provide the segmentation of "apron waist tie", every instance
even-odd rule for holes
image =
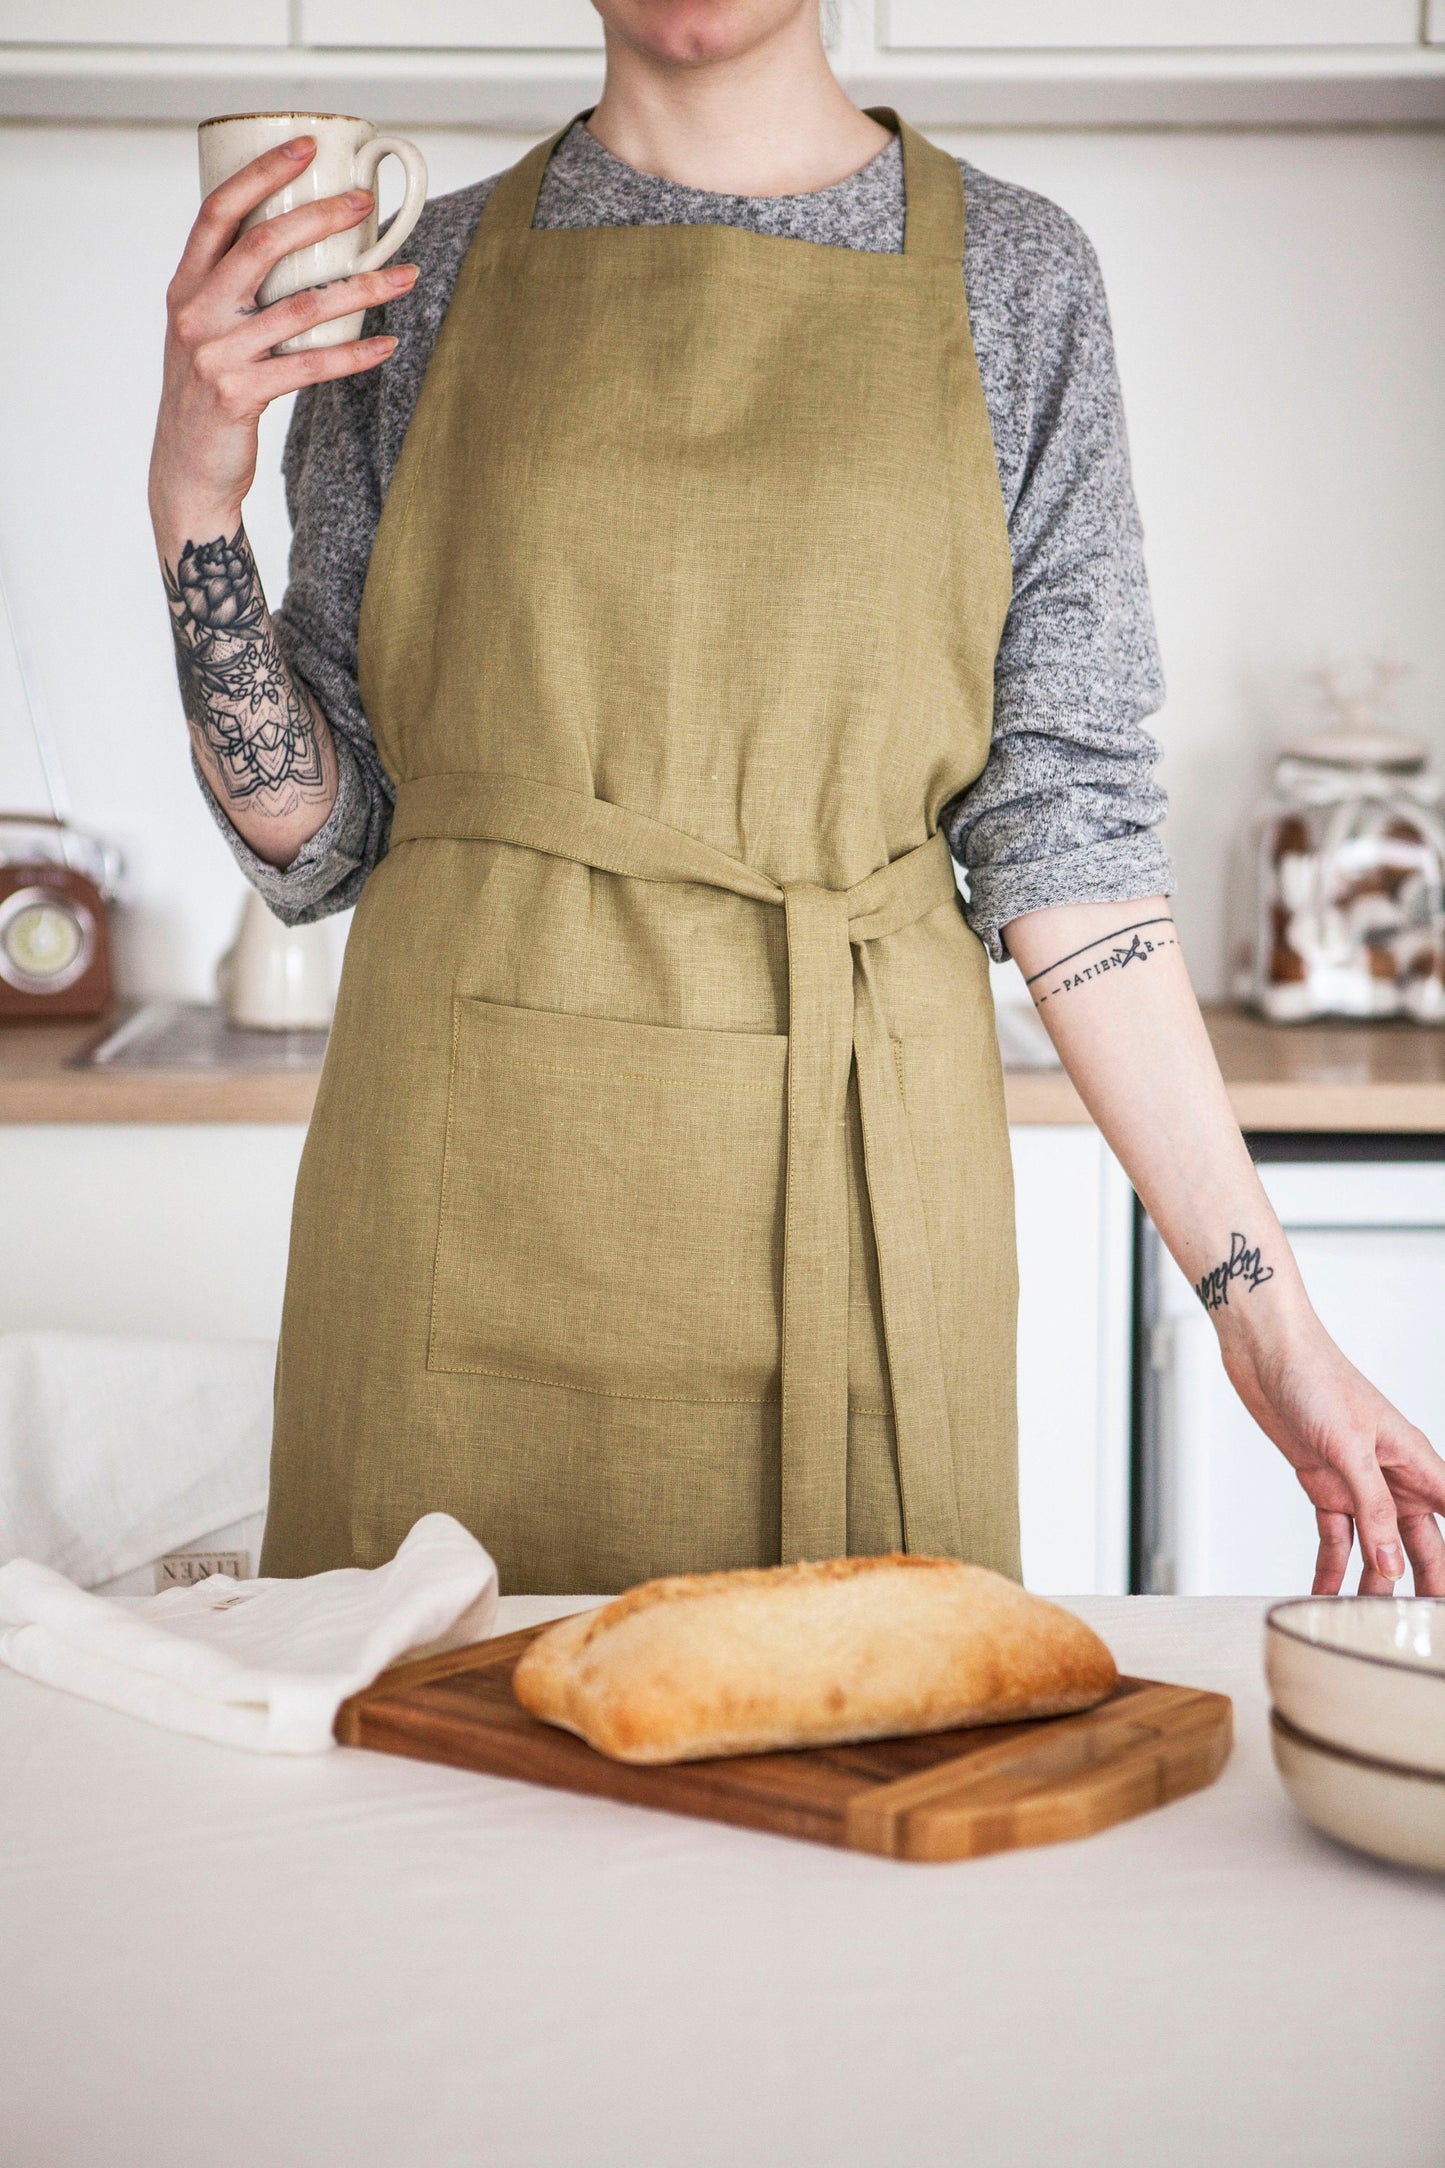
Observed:
[[[856,1058],[867,1184],[878,1255],[906,1549],[960,1557],[963,1551],[942,1350],[922,1196],[893,1048],[865,947],[923,918],[957,894],[951,859],[941,832],[845,891],[803,883],[780,884],[683,831],[606,801],[511,775],[461,774],[425,776],[399,786],[391,844],[426,838],[501,842],[643,881],[700,883],[785,909],[789,982],[781,1420],[781,1555],[784,1562],[846,1554],[849,1258],[846,1098],[850,1066]]]

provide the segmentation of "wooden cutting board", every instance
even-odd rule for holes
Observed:
[[[334,1729],[340,1742],[895,1858],[935,1862],[1082,1837],[1210,1784],[1225,1764],[1232,1742],[1232,1705],[1225,1695],[1138,1679],[1121,1679],[1109,1699],[1082,1715],[850,1745],[643,1768],[612,1761],[572,1735],[528,1716],[511,1693],[511,1675],[521,1652],[544,1627],[537,1627],[392,1669],[340,1708]]]

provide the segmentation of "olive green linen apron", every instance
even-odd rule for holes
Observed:
[[[390,851],[364,888],[297,1192],[281,1353],[265,1571],[290,1575],[385,1559],[421,1512],[450,1510],[494,1551],[505,1589],[612,1591],[647,1575],[909,1547],[1018,1570],[1014,1393],[1016,1275],[1007,1133],[985,954],[961,915],[938,813],[987,758],[995,654],[1011,588],[1006,522],[963,292],[963,194],[955,162],[904,127],[905,251],[878,255],[711,226],[533,230],[545,143],[498,182],[463,265],[385,505],[361,611],[361,691],[397,800]]]

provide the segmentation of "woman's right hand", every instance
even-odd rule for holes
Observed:
[[[272,400],[309,384],[362,372],[387,359],[397,342],[386,335],[283,355],[270,351],[279,343],[318,323],[378,305],[408,290],[418,276],[415,265],[392,265],[257,307],[257,289],[281,257],[358,224],[372,209],[372,195],[359,191],[316,201],[239,232],[243,218],[305,168],[315,154],[315,139],[303,135],[254,160],[205,197],[167,295],[168,323],[162,392],[150,472],[150,509],[165,553],[179,535],[212,536],[233,533],[255,472],[259,417]]]

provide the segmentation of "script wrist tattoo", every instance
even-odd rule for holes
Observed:
[[[226,797],[259,813],[279,817],[327,794],[334,759],[309,698],[295,681],[279,649],[254,559],[242,526],[232,537],[185,543],[175,565],[163,561],[183,707],[197,742],[208,754]]]
[[[1195,1284],[1195,1291],[1207,1311],[1216,1311],[1228,1304],[1231,1283],[1242,1282],[1246,1291],[1251,1293],[1274,1277],[1273,1268],[1263,1264],[1259,1246],[1250,1247],[1243,1233],[1232,1232],[1229,1255],[1207,1271]]]
[[[1121,970],[1135,963],[1146,963],[1159,952],[1179,945],[1172,918],[1164,916],[1127,924],[1073,951],[1026,979],[1037,1008],[1053,997],[1079,990],[1109,973]]]

